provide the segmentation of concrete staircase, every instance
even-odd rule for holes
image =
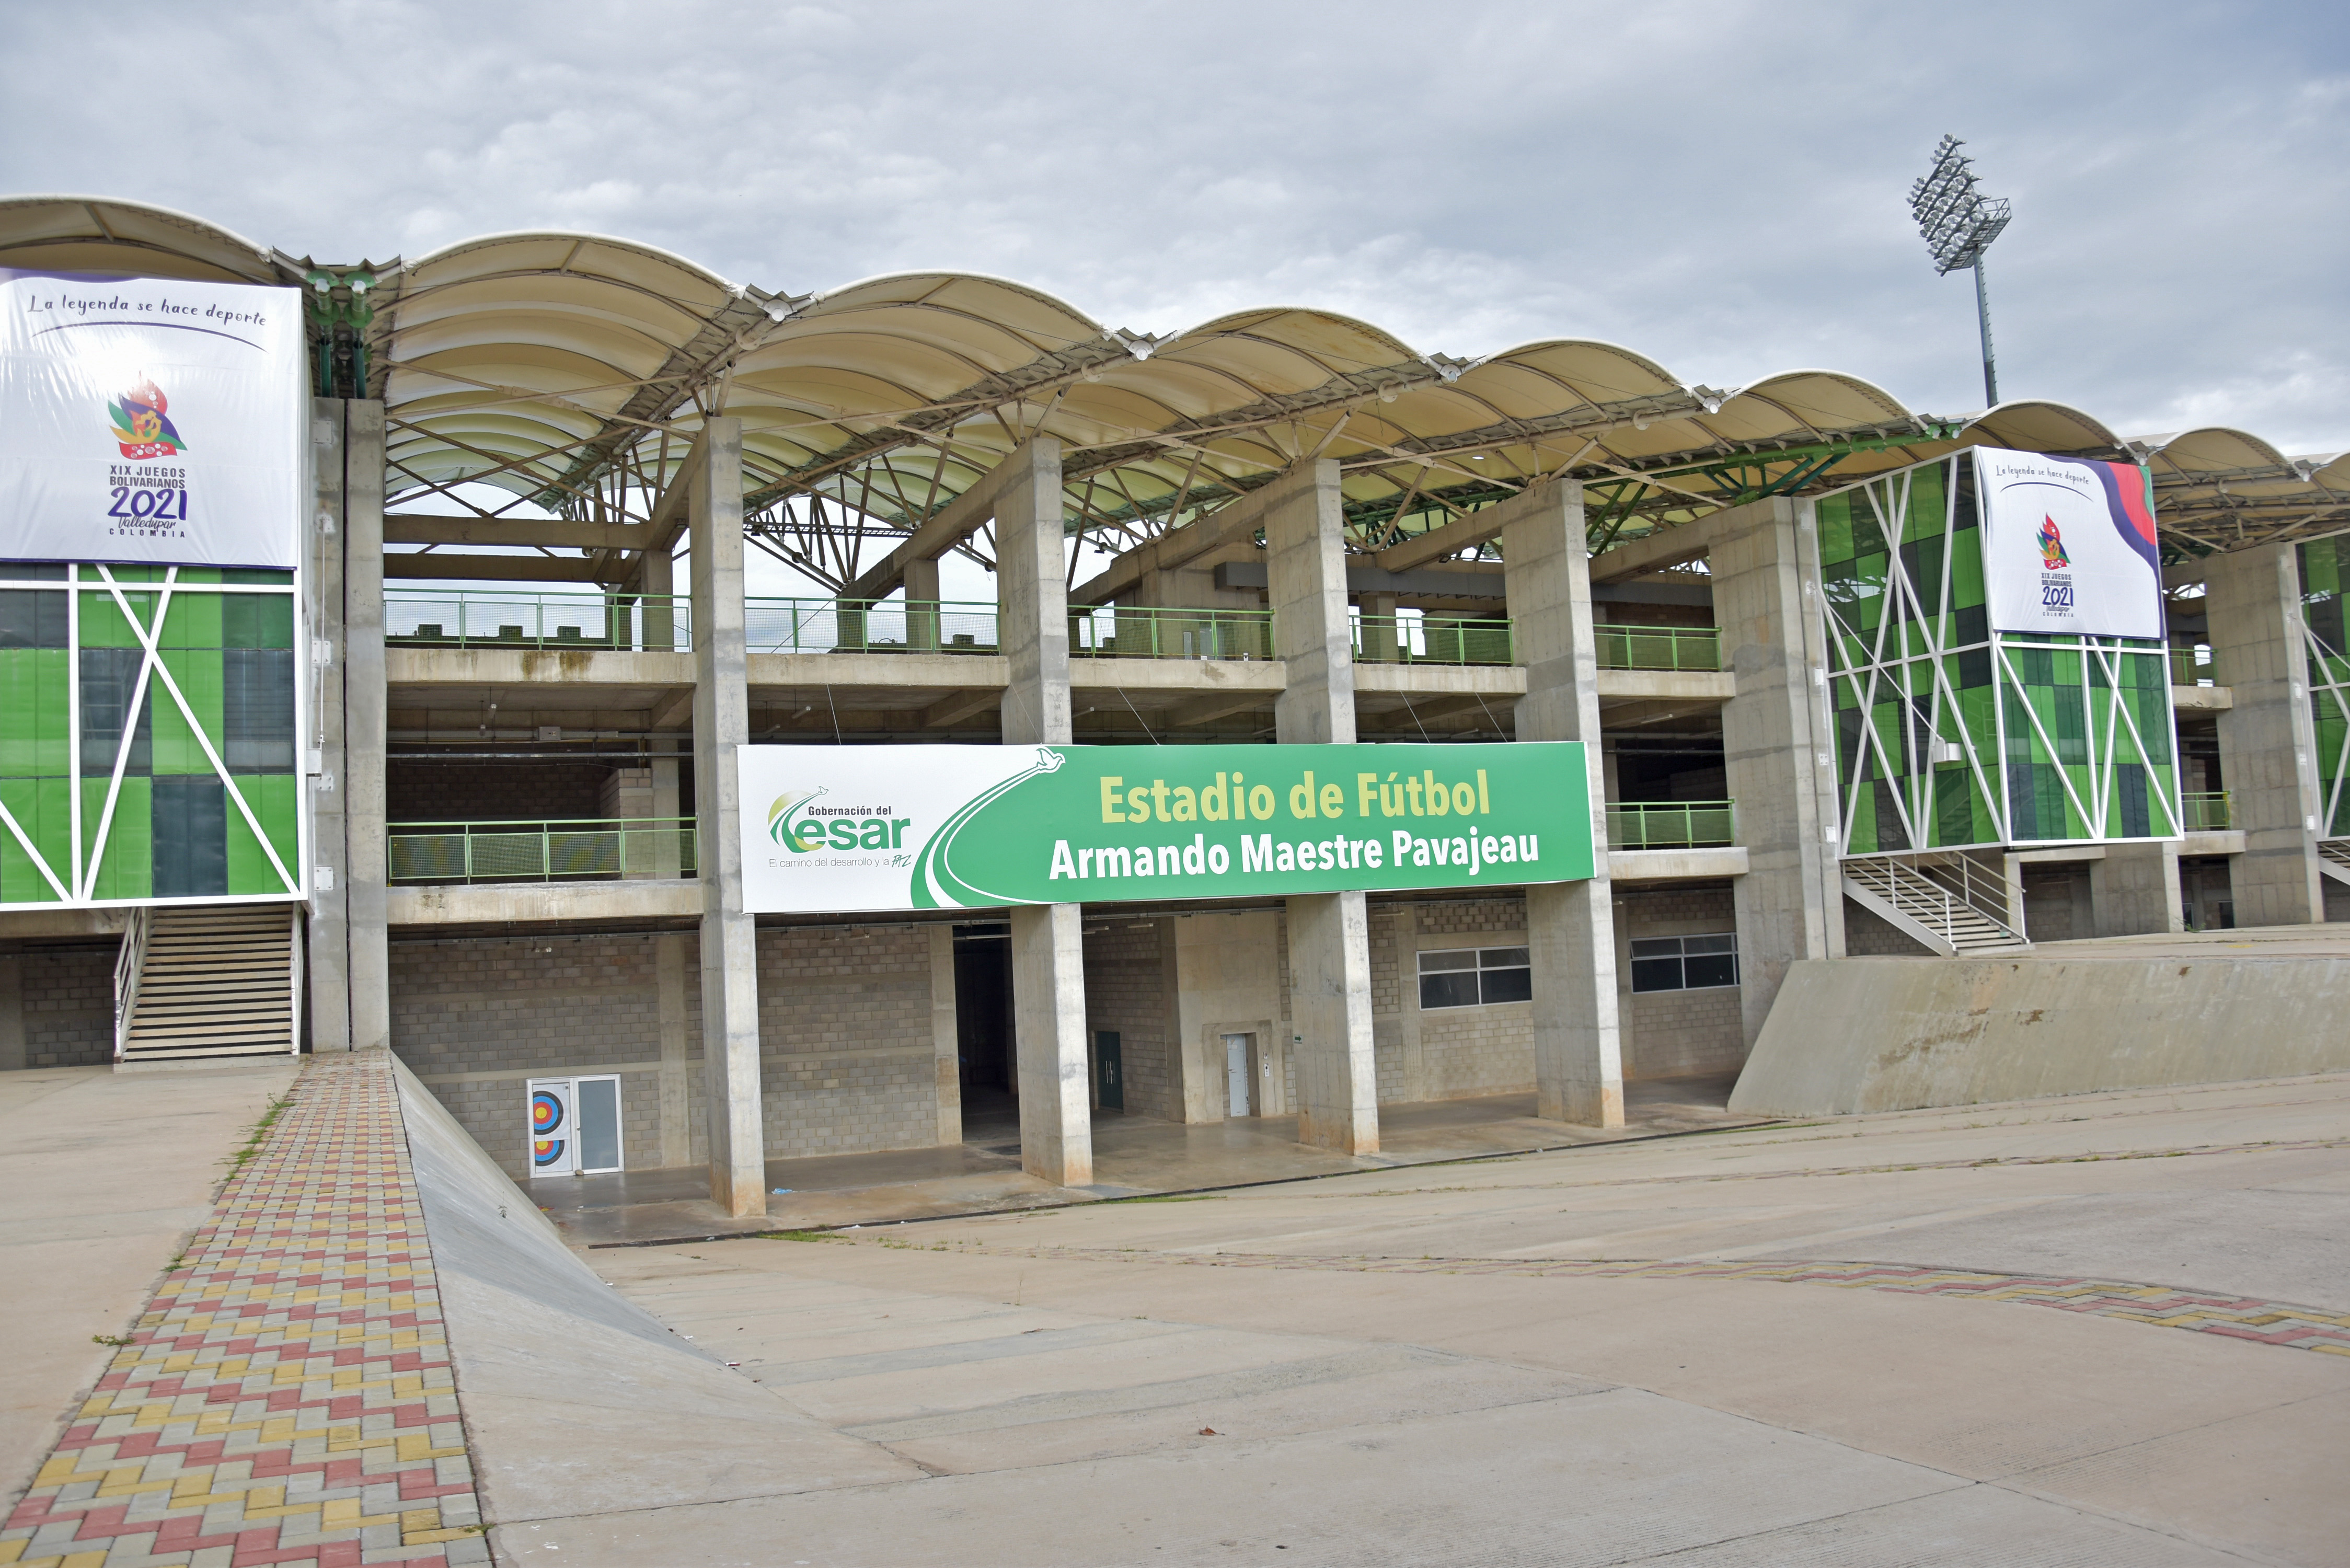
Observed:
[[[133,912],[115,975],[118,1064],[294,1053],[299,1048],[300,948],[296,929],[301,912],[295,906],[271,904],[205,908],[141,909]]]
[[[2350,838],[2328,838],[2319,840],[2317,846],[2320,857],[2320,869],[2324,874],[2350,885]]]
[[[2029,949],[2028,939],[2006,923],[2004,887],[1961,856],[1951,855],[1912,861],[1881,855],[1844,860],[1841,866],[1845,894],[1922,945],[1943,957],[1975,956]]]

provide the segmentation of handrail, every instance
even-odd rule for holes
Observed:
[[[619,592],[576,594],[386,588],[383,595],[386,642],[395,646],[458,647],[494,646],[644,651],[678,651],[691,649],[691,600],[683,596],[652,596]]]
[[[1616,802],[1607,805],[1608,846],[1612,849],[1725,846],[1736,844],[1733,800],[1703,802]]]
[[[472,820],[390,824],[385,830],[391,882],[490,882],[669,878],[698,875],[698,841],[695,817],[629,817],[626,818]]]
[[[2187,792],[2180,795],[2182,812],[2181,829],[2188,832],[2229,830],[2232,821],[2232,803],[2230,792],[2223,790],[2213,792]]]
[[[2171,645],[2168,649],[2168,666],[2170,683],[2174,686],[2212,686],[2218,684],[2218,668],[2212,649],[2207,644]]]
[[[1941,923],[1944,939],[1956,946],[1955,912],[1960,905],[2021,941],[2028,940],[2012,920],[2004,870],[1997,877],[1962,851],[1929,851],[1848,857],[1842,863],[1845,873],[1867,885],[1873,881],[1898,906],[1898,888],[1915,898],[1919,890],[1913,886],[1903,890],[1895,867],[1905,867],[1937,892]]]
[[[771,653],[996,653],[999,646],[998,606],[989,601],[876,600],[769,597],[745,597],[746,644],[749,651]]]
[[[1433,663],[1451,665],[1508,665],[1515,662],[1513,620],[1499,618],[1468,618],[1434,613],[1385,616],[1358,613],[1350,618],[1354,660],[1364,663]]]
[[[130,1019],[136,1006],[143,975],[143,959],[148,940],[151,909],[143,905],[130,909],[114,971],[115,1023],[115,1059],[119,1062],[124,1058]]]
[[[1599,669],[1714,672],[1721,670],[1720,628],[1607,624],[1595,628],[1595,641]]]
[[[1272,609],[1257,607],[1074,607],[1068,611],[1071,657],[1266,660],[1275,658]]]

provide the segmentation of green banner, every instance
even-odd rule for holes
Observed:
[[[993,907],[1026,903],[1232,898],[1352,890],[1425,889],[1577,880],[1594,874],[1593,815],[1586,747],[1578,743],[1353,745],[741,747],[746,906],[760,912]]]

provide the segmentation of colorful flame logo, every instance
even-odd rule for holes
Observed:
[[[186,446],[168,416],[168,399],[151,379],[142,379],[140,382],[119,394],[108,406],[112,435],[123,457],[140,460],[181,454]]]
[[[2044,570],[2053,571],[2067,568],[2072,564],[2062,541],[2061,532],[2052,516],[2044,515],[2043,524],[2037,535]]]

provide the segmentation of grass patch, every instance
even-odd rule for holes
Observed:
[[[100,1345],[118,1348],[131,1345],[135,1341],[129,1335],[92,1334],[91,1339],[92,1343]]]
[[[754,1239],[761,1239],[804,1242],[841,1241],[846,1239],[829,1231],[820,1231],[797,1230],[754,1232]]]
[[[259,1153],[273,1126],[295,1102],[291,1094],[269,1101],[263,1114],[247,1131],[246,1140],[228,1156],[229,1174],[233,1178]]]

